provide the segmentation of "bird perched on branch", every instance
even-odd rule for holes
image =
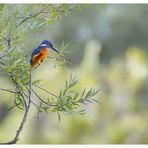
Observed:
[[[36,68],[37,67],[47,58],[48,54],[48,50],[50,49],[58,53],[59,53],[59,51],[53,47],[53,46],[51,42],[47,40],[43,40],[41,44],[35,49],[34,50],[32,54],[31,55],[30,64],[32,68]]]

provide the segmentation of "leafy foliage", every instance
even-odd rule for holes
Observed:
[[[2,16],[0,20],[1,24],[0,40],[1,44],[1,50],[3,54],[0,58],[2,58],[4,64],[1,64],[1,71],[6,73],[13,78],[13,82],[15,82],[15,90],[19,93],[15,93],[14,105],[21,109],[25,108],[23,97],[28,97],[27,94],[29,87],[29,79],[30,67],[27,58],[23,56],[23,52],[25,49],[23,43],[24,35],[32,30],[37,28],[45,24],[49,24],[61,19],[63,15],[68,15],[71,10],[76,9],[80,9],[81,5],[69,5],[65,4],[47,5],[41,4],[43,5],[17,5],[17,7],[14,5],[4,5],[1,9]],[[69,80],[66,80],[65,87],[63,90],[61,90],[58,96],[52,94],[52,97],[49,97],[47,102],[43,102],[36,92],[34,92],[41,102],[39,107],[38,105],[35,106],[43,109],[42,111],[47,111],[48,107],[52,106],[52,112],[62,112],[68,114],[77,112],[82,114],[85,111],[83,110],[76,111],[76,109],[80,108],[80,104],[86,104],[86,102],[91,102],[95,101],[90,98],[95,96],[98,91],[94,89],[90,89],[87,93],[85,88],[82,94],[71,89],[79,82],[76,78],[71,76]],[[70,60],[65,58],[66,53],[67,53],[66,49],[68,46],[68,44],[65,44],[63,40],[60,49],[60,54],[58,54],[53,57],[48,57],[50,61],[55,63],[57,65],[61,66],[65,66],[65,64],[69,64]],[[32,85],[37,87],[47,92],[48,91],[38,86],[41,80],[33,80]]]
[[[4,5],[1,12],[2,16],[0,20],[1,24],[1,28],[0,37],[2,56],[0,56],[2,60],[1,65],[1,71],[5,72],[10,76],[14,83],[14,87],[17,93],[15,93],[14,105],[20,109],[24,109],[25,105],[24,103],[25,97],[28,97],[27,93],[29,89],[29,82],[30,76],[29,74],[31,70],[28,61],[27,56],[23,57],[23,52],[25,49],[23,44],[24,36],[27,33],[43,25],[49,24],[61,19],[63,15],[68,15],[71,10],[76,9],[80,9],[81,5],[69,5],[65,4],[47,5],[41,4],[43,5],[17,5],[17,7],[14,5]],[[85,110],[81,110],[80,105],[89,102],[91,103],[95,101],[91,98],[94,97],[98,91],[94,89],[90,89],[87,93],[85,89],[82,93],[72,90],[78,82],[76,78],[71,76],[69,80],[65,82],[65,89],[61,90],[58,96],[55,95],[40,87],[40,80],[33,80],[32,85],[37,87],[53,96],[48,97],[48,101],[46,102],[33,90],[36,95],[40,100],[40,105],[38,105],[33,102],[32,103],[38,108],[40,112],[50,110],[57,113],[62,112],[68,114],[76,113],[77,112],[83,114]],[[67,53],[66,49],[68,46],[68,44],[65,44],[63,40],[60,49],[60,54],[58,54],[53,57],[48,57],[50,61],[55,63],[56,65],[63,66],[70,63],[70,60],[65,57],[66,53]]]
[[[92,103],[96,101],[92,98],[98,93],[98,90],[92,88],[87,91],[85,90],[81,93],[74,90],[74,88],[78,82],[77,78],[71,76],[69,80],[66,80],[65,84],[65,88],[59,92],[59,95],[56,95],[43,88],[39,86],[41,81],[42,80],[32,80],[32,75],[31,77],[32,70],[30,67],[27,57],[31,53],[29,52],[25,57],[24,54],[26,50],[24,46],[24,42],[25,36],[33,30],[38,28],[43,25],[48,25],[58,20],[62,19],[63,16],[69,14],[71,10],[81,8],[77,5],[57,4],[43,4],[41,5],[2,5],[0,8],[0,12],[1,16],[0,21],[0,72],[4,73],[11,80],[14,91],[10,89],[6,89],[0,88],[0,91],[6,91],[14,94],[15,98],[13,102],[13,106],[9,108],[11,109],[14,107],[25,111],[22,121],[15,137],[10,143],[16,143],[18,139],[20,133],[25,123],[30,108],[30,104],[34,105],[38,111],[38,113],[43,112],[57,112],[60,121],[60,113],[71,114],[76,113],[83,114],[85,111],[85,109],[81,109],[81,104],[85,104],[89,102]],[[59,54],[53,57],[48,57],[51,61],[60,66],[64,66],[71,61],[65,57],[66,53],[66,49],[69,45],[62,42],[61,49]],[[42,97],[38,95],[38,92],[34,89],[37,88],[47,93],[48,97],[46,101]],[[40,103],[37,103],[31,99],[32,91]]]
[[[65,44],[64,41],[63,41],[60,48],[60,53],[55,55],[54,57],[52,56],[48,56],[48,57],[52,63],[53,62],[55,65],[56,66],[57,65],[61,67],[64,67],[70,64],[71,62],[71,60],[66,58],[66,54],[68,53],[67,48],[69,45],[70,44]]]
[[[81,93],[74,90],[74,88],[78,83],[78,79],[75,77],[74,77],[71,75],[68,81],[67,79],[65,83],[65,87],[64,89],[60,91],[58,96],[55,95],[43,88],[39,86],[39,83],[34,83],[34,85],[38,88],[42,89],[42,90],[47,92],[50,96],[48,97],[46,102],[41,101],[44,103],[40,106],[40,107],[42,111],[44,111],[48,112],[49,110],[52,112],[57,112],[60,121],[60,112],[61,112],[68,115],[71,114],[77,113],[79,114],[83,114],[85,113],[85,109],[82,109],[81,105],[87,105],[87,103],[91,103],[98,102],[98,101],[94,99],[94,98],[99,91],[93,88],[87,91],[84,89]]]

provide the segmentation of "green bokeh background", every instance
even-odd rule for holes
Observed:
[[[79,88],[86,87],[86,88],[95,87],[100,89],[100,91],[96,98],[102,104],[88,104],[86,114],[84,115],[72,115],[70,116],[62,115],[62,119],[60,123],[58,121],[57,114],[55,113],[48,114],[44,113],[40,114],[40,120],[36,120],[37,112],[36,108],[32,108],[27,122],[21,135],[19,143],[26,144],[148,144],[148,65],[147,67],[148,61],[148,42],[148,24],[148,4],[142,5],[131,4],[125,5],[109,5],[99,5],[99,9],[95,9],[94,7],[87,7],[81,11],[72,11],[69,15],[65,16],[59,21],[49,26],[43,26],[33,31],[25,36],[24,43],[26,48],[26,52],[38,46],[43,39],[50,39],[56,48],[59,48],[62,42],[69,43],[68,50],[70,52],[67,57],[71,59],[71,65],[64,70],[51,64],[46,60],[33,74],[34,79],[41,79],[44,86],[52,92],[57,92],[63,87],[65,78],[68,78],[70,74],[77,75],[80,79]],[[0,142],[5,142],[11,140],[14,136],[24,112],[17,109],[6,112],[13,102],[13,98],[10,93],[4,92],[0,92]],[[7,88],[11,83],[4,77],[0,76],[0,87]]]

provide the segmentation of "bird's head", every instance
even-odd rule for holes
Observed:
[[[43,47],[50,48],[56,52],[59,53],[59,51],[53,47],[53,45],[50,41],[46,40],[43,40],[41,44],[39,45]]]

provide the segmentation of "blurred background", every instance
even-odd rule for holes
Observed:
[[[148,18],[148,4],[142,5],[131,4],[121,5],[109,5],[100,5],[98,9],[91,7],[86,8],[79,11],[72,11],[69,15],[65,16],[58,22],[49,26],[44,26],[32,32],[25,37],[25,45],[26,49],[32,49],[38,46],[43,39],[47,39],[51,40],[56,48],[58,49],[63,41],[70,44],[67,49],[69,52],[67,57],[71,59],[71,65],[66,68],[66,70],[52,64],[49,64],[48,60],[37,69],[33,74],[34,79],[42,79],[42,84],[52,92],[58,92],[64,84],[64,80],[71,74],[79,77],[80,81],[78,88],[80,89],[85,87],[88,88],[92,87],[99,88],[100,91],[96,98],[101,104],[90,104],[86,105],[87,111],[85,115],[72,115],[70,116],[62,115],[62,119],[60,123],[58,122],[57,113],[52,113],[48,114],[44,113],[40,114],[40,120],[36,118],[37,114],[37,110],[32,107],[31,113],[22,133],[20,139],[19,143],[28,144],[148,144],[148,66],[147,68],[148,60],[148,28]],[[23,112],[17,109],[14,109],[8,112],[8,108],[12,105],[13,97],[10,93],[4,92],[0,92],[0,142],[5,142],[11,140],[14,136],[22,118]],[[2,76],[0,78],[0,87],[7,88],[11,82]]]

